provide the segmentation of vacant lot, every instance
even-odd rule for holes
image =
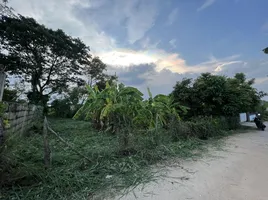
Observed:
[[[232,131],[223,132],[223,135],[205,140],[201,140],[194,137],[187,139],[175,139],[171,134],[164,131],[129,134],[129,140],[128,149],[122,149],[122,136],[93,131],[89,122],[77,121],[65,119],[49,119],[51,127],[65,140],[72,145],[75,150],[80,152],[84,156],[78,155],[51,133],[49,135],[49,143],[51,151],[51,165],[49,169],[45,169],[43,160],[44,156],[43,136],[37,128],[34,133],[29,133],[28,137],[11,136],[8,140],[2,156],[1,183],[2,187],[0,199],[25,199],[29,200],[34,199],[57,199],[61,200],[74,199],[82,199],[97,198],[100,194],[108,195],[122,191],[127,192],[125,189],[131,190],[140,184],[144,184],[157,179],[159,172],[151,169],[153,164],[167,162],[175,159],[198,158],[206,152],[208,146],[218,146],[220,138],[225,135],[229,135],[235,133]]]
[[[198,159],[198,161],[185,161],[178,166],[170,166],[165,178],[156,183],[146,185],[144,189],[139,188],[120,199],[123,200],[147,200],[151,199],[158,200],[164,199],[175,200],[230,200],[228,199],[237,200],[266,200],[268,196],[268,192],[267,188],[268,182],[268,173],[266,173],[268,166],[268,131],[254,131],[248,133],[240,134],[229,137],[227,141],[224,150],[217,151],[213,150],[206,158]],[[182,170],[182,166],[186,170]]]

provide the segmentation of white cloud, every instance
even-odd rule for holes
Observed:
[[[168,16],[167,25],[172,25],[175,21],[177,17],[178,12],[178,8],[175,8],[175,10],[174,8]]]
[[[142,48],[145,49],[156,49],[161,42],[159,39],[157,42],[151,42],[151,39],[148,37],[147,37],[143,39],[139,42]]]
[[[51,28],[56,29],[60,28],[69,34],[75,37],[79,37],[89,45],[94,52],[109,50],[114,48],[117,42],[111,37],[106,35],[93,20],[89,19],[87,21],[83,21],[76,16],[76,11],[77,11],[98,6],[98,5],[91,1],[75,0],[48,0],[44,1],[28,0],[22,3],[21,0],[13,0],[9,2],[13,8],[18,12],[23,15],[35,18],[39,22]]]
[[[111,50],[117,47],[116,39],[104,32],[103,29],[112,27],[116,25],[123,29],[123,24],[125,24],[125,30],[127,34],[127,40],[132,44],[144,37],[146,33],[154,24],[155,19],[157,15],[157,1],[149,0],[134,0],[130,1],[114,0],[92,0],[88,1],[84,0],[48,0],[44,1],[36,0],[27,0],[22,3],[21,0],[13,0],[9,3],[15,10],[23,15],[35,18],[38,22],[42,23],[51,28],[55,29],[60,28],[72,36],[79,37],[84,41],[92,48],[93,52],[102,52]]]
[[[128,38],[129,42],[132,44],[141,39],[145,36],[146,32],[151,29],[154,25],[155,20],[157,15],[157,8],[155,3],[149,3],[153,1],[139,0],[134,0],[135,3],[128,12],[127,14],[128,22],[127,26]]]
[[[175,39],[173,39],[169,41],[169,44],[173,47],[171,48],[176,48],[177,47],[176,44],[177,40]]]
[[[264,83],[268,83],[268,77],[259,77],[261,78],[256,78],[255,80],[255,84],[258,85],[260,85]]]
[[[179,54],[175,53],[170,53],[160,49],[155,49],[143,51],[133,51],[122,49],[118,49],[115,51],[104,53],[99,55],[102,60],[109,65],[114,66],[118,68],[122,68],[122,67],[126,68],[134,65],[149,64],[154,64],[156,67],[156,71],[159,72],[162,70],[169,70],[172,72],[181,74],[186,73],[192,73],[213,72],[220,71],[219,65],[221,67],[235,63],[243,62],[236,59],[240,56],[239,55],[235,55],[228,57],[219,59],[211,58],[207,61],[193,66],[187,65],[186,61],[182,58],[181,58]]]
[[[205,0],[206,1],[202,4],[203,5],[196,10],[199,11],[200,11],[205,9],[214,4],[216,0]]]
[[[21,0],[10,0],[11,6],[20,13],[27,16],[34,17],[38,22],[42,23],[51,28],[55,29],[60,28],[72,36],[79,37],[89,45],[95,54],[99,55],[105,63],[114,67],[116,71],[125,70],[130,70],[129,66],[145,64],[154,66],[154,70],[147,74],[150,78],[146,78],[146,83],[139,88],[146,88],[147,84],[152,87],[152,91],[164,93],[165,91],[170,92],[175,83],[183,77],[194,77],[203,72],[209,72],[217,74],[225,74],[230,76],[237,72],[245,72],[251,78],[257,78],[256,85],[260,88],[268,87],[267,80],[263,77],[267,75],[266,70],[266,60],[262,60],[259,64],[246,64],[240,59],[239,55],[236,55],[224,58],[216,58],[212,56],[205,62],[194,65],[190,65],[177,53],[171,53],[158,48],[159,41],[152,41],[146,34],[152,27],[157,16],[157,1],[151,0],[133,0],[129,1],[123,0],[48,0],[44,1],[38,0],[29,0],[21,2]],[[114,26],[120,26],[122,29],[122,23],[125,26],[126,38],[130,43],[139,42],[143,50],[133,50],[118,48],[122,45],[113,37],[104,31]],[[208,0],[198,9],[201,10],[206,8],[214,3],[212,0]],[[169,44],[174,45],[176,40],[171,40]],[[137,76],[145,78],[145,74]],[[174,16],[169,19],[176,19]],[[174,23],[174,20],[169,21]]]

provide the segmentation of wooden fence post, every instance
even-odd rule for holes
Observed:
[[[2,101],[4,89],[6,77],[6,74],[4,72],[0,72],[0,101]]]
[[[47,119],[45,116],[44,120],[43,129],[43,133],[44,149],[44,161],[45,167],[47,170],[50,166],[51,162],[50,152],[51,153],[49,146],[48,137],[48,128]]]

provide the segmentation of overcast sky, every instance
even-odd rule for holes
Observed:
[[[72,36],[79,37],[91,48],[93,54],[99,56],[109,67],[110,72],[116,72],[122,82],[128,85],[138,87],[142,92],[146,92],[146,87],[149,86],[154,95],[158,93],[169,93],[176,82],[185,77],[194,77],[203,72],[208,72],[232,76],[238,72],[243,72],[250,78],[256,78],[255,88],[268,92],[268,55],[263,54],[262,49],[268,45],[268,17],[267,12],[268,0],[44,0],[10,0],[10,4],[18,13],[35,18],[38,22],[55,29],[60,28]]]

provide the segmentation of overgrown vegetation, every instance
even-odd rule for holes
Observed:
[[[62,143],[53,135],[49,133],[49,144],[52,151],[52,165],[48,169],[44,167],[43,154],[43,140],[41,128],[36,128],[33,133],[29,132],[26,137],[14,134],[7,137],[0,150],[0,175],[1,199],[88,199],[102,192],[127,188],[152,179],[153,175],[149,169],[150,165],[176,157],[187,157],[196,156],[203,152],[213,139],[228,135],[240,127],[238,116],[239,112],[259,111],[265,107],[260,100],[265,94],[256,90],[253,86],[254,79],[248,81],[243,73],[236,74],[233,78],[205,73],[195,80],[185,79],[176,84],[172,93],[168,95],[158,94],[154,97],[148,88],[148,99],[144,99],[142,94],[137,88],[118,83],[116,76],[107,75],[105,71],[107,67],[98,57],[91,58],[88,47],[80,39],[69,36],[61,30],[52,30],[38,23],[34,19],[18,15],[8,15],[4,9],[0,20],[0,60],[4,67],[6,73],[20,77],[22,81],[30,84],[30,90],[21,92],[10,88],[5,90],[4,98],[8,101],[18,101],[20,93],[27,94],[28,103],[41,104],[46,108],[50,99],[51,107],[45,113],[56,118],[50,119],[52,128],[84,155],[82,158]],[[56,99],[50,98],[52,94],[56,95]],[[12,12],[5,4],[4,8]],[[0,118],[2,108],[0,103]]]
[[[52,152],[52,167],[46,171],[43,165],[43,147],[42,134],[31,135],[26,138],[16,135],[9,137],[1,151],[1,171],[0,184],[2,194],[0,198],[5,199],[59,199],[88,199],[92,196],[105,191],[110,192],[116,190],[120,190],[150,181],[155,177],[154,173],[150,171],[148,167],[156,162],[168,160],[172,157],[188,157],[198,156],[206,150],[207,145],[211,143],[211,139],[204,141],[197,138],[200,133],[207,133],[207,135],[221,136],[232,133],[217,129],[221,126],[216,121],[212,122],[206,119],[196,122],[192,122],[171,124],[172,128],[168,130],[149,131],[145,134],[134,134],[130,136],[129,146],[132,151],[126,152],[122,152],[119,136],[106,133],[101,134],[93,130],[91,126],[88,122],[68,120],[66,119],[51,119],[51,126],[55,130],[78,150],[94,162],[91,163],[77,155],[69,149],[54,136],[49,134],[50,147]]]
[[[244,112],[256,112],[256,108],[260,105],[261,100],[266,94],[262,92],[257,91],[252,85],[254,84],[254,79],[246,80],[246,76],[242,73],[238,73],[232,78],[224,77],[226,76],[213,75],[209,73],[205,73],[193,81],[190,79],[185,79],[181,81],[177,82],[172,93],[174,97],[175,101],[190,108],[188,113],[187,113],[186,117],[201,116],[199,115],[208,116],[238,116],[239,113]]]
[[[0,22],[0,37],[1,35],[0,56],[1,64],[5,65],[5,71],[10,74],[18,76],[24,81],[31,85],[30,91],[27,91],[27,96],[30,102],[36,104],[40,104],[46,108],[50,97],[52,94],[65,92],[70,84],[84,85],[85,81],[79,76],[87,74],[92,82],[93,79],[97,83],[117,78],[114,76],[109,76],[104,73],[106,66],[99,58],[92,58],[89,47],[78,38],[73,38],[60,29],[54,30],[48,28],[38,23],[32,18],[30,18],[19,15],[15,17],[5,15],[1,15]]]

